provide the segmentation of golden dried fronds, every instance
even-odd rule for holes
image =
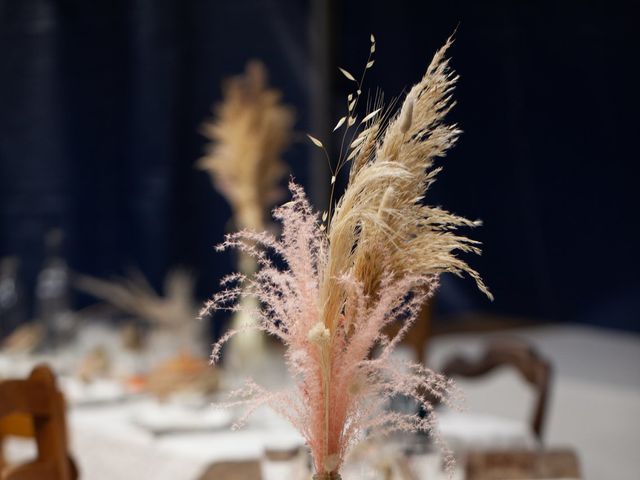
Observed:
[[[381,279],[390,272],[399,279],[406,276],[436,277],[445,272],[470,275],[485,294],[491,298],[491,294],[476,271],[455,255],[458,251],[480,253],[478,242],[454,233],[459,226],[473,227],[480,224],[423,203],[425,193],[441,169],[433,167],[436,157],[443,157],[461,132],[456,126],[444,123],[444,118],[454,104],[450,97],[457,77],[449,68],[445,53],[451,43],[450,39],[435,55],[424,76],[408,93],[399,112],[386,122],[385,115],[369,114],[363,130],[351,144],[352,167],[348,186],[336,206],[327,229],[329,253],[323,276],[322,300],[324,321],[330,328],[344,307],[347,294],[336,286],[335,279],[349,272],[363,285],[372,302],[377,298]]]
[[[222,102],[215,108],[215,118],[203,123],[202,132],[211,141],[204,156],[198,161],[198,167],[208,172],[216,188],[227,200],[231,206],[237,228],[263,231],[265,215],[273,204],[279,200],[282,194],[279,183],[287,169],[280,156],[290,142],[294,115],[293,110],[281,104],[281,92],[268,88],[265,68],[259,61],[248,62],[245,74],[229,79],[224,85]]]

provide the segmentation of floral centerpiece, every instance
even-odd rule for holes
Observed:
[[[281,181],[288,169],[281,157],[290,142],[295,115],[293,109],[283,104],[281,92],[268,86],[266,69],[260,61],[249,61],[245,73],[227,79],[223,85],[223,99],[214,109],[214,116],[202,124],[202,133],[209,141],[204,156],[197,162],[197,167],[208,173],[215,188],[226,199],[232,210],[232,220],[236,228],[258,231],[269,227],[268,210],[284,196]],[[262,349],[263,336],[255,329],[251,335],[245,335],[236,340],[233,345],[232,363],[239,368],[245,368],[261,360],[259,353]],[[234,329],[253,320],[246,314],[256,306],[256,298],[246,297],[241,300],[244,308],[237,311],[232,321]],[[256,272],[258,265],[253,257],[240,252],[238,259],[238,270],[249,278]]]
[[[462,252],[480,253],[478,242],[456,233],[458,227],[477,227],[479,223],[424,203],[424,195],[442,168],[433,165],[455,142],[461,130],[443,120],[453,105],[451,95],[457,77],[450,69],[445,54],[451,43],[451,38],[434,56],[422,79],[412,87],[398,110],[385,109],[378,98],[359,121],[355,112],[361,97],[364,72],[359,82],[348,70],[340,70],[355,86],[347,98],[347,114],[339,120],[334,131],[343,129],[342,146],[338,163],[331,164],[331,186],[335,186],[336,178],[349,163],[348,184],[342,196],[322,214],[312,209],[301,186],[290,182],[291,200],[275,209],[272,216],[283,225],[281,236],[247,230],[228,235],[219,249],[237,248],[256,258],[260,269],[251,277],[234,273],[223,280],[224,290],[214,295],[201,312],[244,309],[242,298],[256,297],[260,304],[249,313],[257,321],[226,333],[213,348],[212,362],[218,361],[222,346],[234,335],[246,329],[257,328],[280,339],[286,348],[285,361],[295,384],[290,390],[270,391],[250,380],[232,395],[247,409],[238,426],[261,405],[269,405],[292,423],[304,437],[312,455],[317,479],[337,478],[348,450],[365,436],[400,431],[429,431],[442,448],[449,467],[454,458],[438,436],[430,397],[451,404],[455,388],[449,380],[419,364],[395,360],[391,354],[414,321],[420,307],[436,289],[440,273],[468,274],[488,297],[492,297],[479,274],[455,254]],[[400,394],[416,400],[428,414],[422,416],[387,409],[389,398]],[[385,325],[399,321],[404,325],[393,339],[384,336]],[[373,35],[365,71],[372,66],[376,45]],[[308,136],[318,148],[324,148],[321,140]]]

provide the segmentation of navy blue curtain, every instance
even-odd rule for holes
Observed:
[[[284,101],[297,106],[298,128],[305,129],[308,67],[307,44],[307,5],[303,2],[139,0],[102,1],[58,0],[0,1],[0,255],[18,254],[22,261],[22,276],[30,292],[43,259],[43,236],[48,229],[61,226],[65,233],[65,254],[73,270],[100,276],[114,275],[129,267],[140,268],[158,288],[167,269],[180,264],[197,273],[200,296],[210,295],[217,287],[218,277],[231,270],[231,257],[214,253],[213,246],[222,240],[230,213],[224,200],[212,189],[208,175],[194,169],[194,163],[202,153],[205,140],[198,132],[199,124],[211,114],[210,106],[219,99],[222,78],[241,72],[248,59],[263,59],[269,71],[271,83],[284,91]],[[304,146],[298,141],[286,155],[300,178],[305,178]]]
[[[396,95],[421,76],[432,54],[458,26],[452,51],[452,65],[461,76],[456,93],[458,104],[451,115],[464,131],[459,143],[441,163],[445,169],[429,198],[457,213],[484,220],[484,226],[472,233],[485,244],[482,258],[468,258],[478,268],[497,297],[490,306],[469,281],[446,280],[440,296],[464,308],[486,310],[514,317],[529,317],[555,321],[573,321],[640,330],[640,295],[637,205],[638,152],[639,62],[640,33],[633,2],[627,1],[465,1],[427,2],[374,0],[369,2],[345,2],[342,10],[340,63],[354,69],[366,60],[368,32],[375,32],[378,40],[378,57],[370,78],[371,85],[381,85],[387,94]]]
[[[44,231],[60,225],[66,233],[65,253],[74,270],[106,277],[132,264],[141,268],[157,286],[169,267],[182,264],[197,271],[201,297],[214,292],[219,276],[231,270],[231,257],[214,253],[211,247],[221,240],[229,214],[225,201],[212,190],[207,175],[192,168],[205,143],[196,129],[220,94],[221,78],[241,71],[248,58],[262,58],[270,69],[272,83],[284,91],[285,100],[298,108],[298,131],[308,131],[310,84],[309,26],[313,23],[311,1],[281,0],[126,0],[107,1],[53,0],[0,0],[0,255],[17,254],[23,259],[23,276],[30,286],[42,261]],[[357,71],[366,60],[369,32],[379,39],[376,66],[369,74],[368,85],[382,87],[390,99],[419,78],[432,54],[458,26],[452,64],[461,75],[453,118],[465,130],[460,143],[443,162],[446,167],[431,196],[433,202],[486,223],[474,235],[485,243],[484,256],[469,259],[480,270],[497,297],[493,305],[483,300],[470,283],[445,280],[440,302],[451,311],[465,309],[560,321],[577,321],[640,330],[636,196],[637,163],[638,37],[632,2],[470,1],[439,2],[338,0],[326,2],[333,16],[331,40],[335,64]],[[297,142],[287,155],[296,176],[308,185],[306,146]],[[337,119],[348,84],[337,73],[331,87],[333,113]]]

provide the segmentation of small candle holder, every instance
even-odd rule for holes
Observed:
[[[284,478],[290,478],[294,479],[303,478],[307,470],[305,464],[303,455],[299,446],[289,446],[285,448],[282,446],[272,446],[265,448],[261,463],[261,472],[263,480],[280,480]]]

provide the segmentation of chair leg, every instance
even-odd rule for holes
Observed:
[[[72,457],[69,454],[67,458],[68,462],[70,475],[70,480],[77,480],[79,477],[79,471],[75,462]]]

